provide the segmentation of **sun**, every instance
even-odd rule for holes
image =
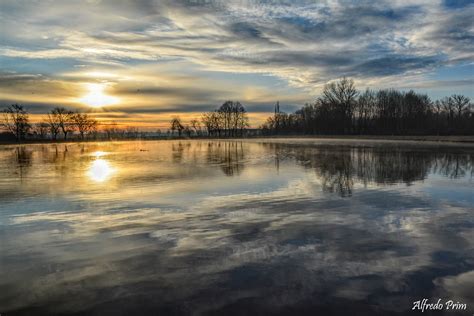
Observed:
[[[118,103],[119,99],[115,97],[108,95],[104,93],[104,89],[107,88],[105,84],[94,83],[90,83],[86,85],[89,92],[80,99],[81,102],[88,105],[92,107],[101,107]]]

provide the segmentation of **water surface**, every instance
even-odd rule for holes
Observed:
[[[305,141],[166,141],[0,146],[0,314],[5,315],[79,314],[112,315],[159,314],[164,315],[234,315],[309,314],[412,315],[412,301],[423,299],[451,299],[469,305],[465,315],[472,315],[474,304],[474,148],[469,146],[450,146],[395,142],[359,142],[331,140],[306,142]],[[456,315],[455,311],[435,311],[433,315]]]

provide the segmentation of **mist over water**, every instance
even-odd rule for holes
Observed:
[[[362,142],[329,140],[312,142],[288,141],[177,141],[164,141],[56,144],[0,147],[0,313],[8,315],[95,314],[133,315],[138,314],[186,315],[321,314],[347,315],[349,310],[363,315],[412,313],[413,300],[449,298],[469,305],[466,315],[472,315],[474,303],[474,146],[432,145],[410,142]],[[457,311],[436,311],[436,315],[457,315]]]

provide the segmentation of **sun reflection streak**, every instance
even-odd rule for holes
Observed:
[[[115,172],[115,170],[106,159],[100,158],[101,157],[105,155],[105,153],[103,152],[97,151],[99,152],[93,153],[96,158],[92,163],[87,173],[89,177],[92,181],[100,183],[105,181],[109,179],[111,175]]]

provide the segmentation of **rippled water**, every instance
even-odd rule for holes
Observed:
[[[166,141],[0,146],[0,311],[1,315],[80,314],[136,315],[141,314],[181,315],[196,314],[256,315],[281,314],[359,315],[412,313],[413,301],[424,299],[451,299],[468,305],[467,315],[472,315],[474,304],[474,147],[442,146],[392,142],[308,141]],[[432,315],[455,315],[456,311],[435,311]]]

